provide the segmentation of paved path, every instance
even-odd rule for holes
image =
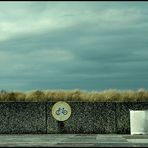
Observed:
[[[21,135],[6,135],[2,134],[4,135],[0,135],[0,147],[32,147],[30,146],[37,147],[82,147],[148,147],[148,135],[119,135],[97,134],[54,134],[38,135],[34,135],[30,134],[26,135],[25,134]]]

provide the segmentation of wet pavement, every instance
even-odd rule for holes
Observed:
[[[8,135],[2,134],[4,135],[0,135],[0,147],[148,147],[148,135],[126,135],[100,134],[44,134],[39,134],[35,135],[31,134],[15,135]]]

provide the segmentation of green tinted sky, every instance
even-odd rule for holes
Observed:
[[[80,89],[87,90],[118,89],[129,89],[148,88],[148,6],[148,2],[98,2],[72,2],[0,2],[0,88],[8,90],[19,90],[21,91],[39,89]]]

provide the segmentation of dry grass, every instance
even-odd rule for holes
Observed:
[[[78,101],[101,102],[129,102],[133,101],[137,102],[148,101],[148,91],[143,89],[141,89],[134,91],[130,90],[126,91],[116,90],[108,89],[110,90],[98,91],[91,91],[91,92],[76,90],[69,90],[71,91],[63,90],[47,90],[43,91],[37,90],[24,93],[22,92],[7,92],[3,90],[0,93],[0,101],[4,102],[7,101],[24,101],[29,102],[27,101],[33,102],[57,101]]]

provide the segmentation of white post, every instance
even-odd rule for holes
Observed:
[[[148,134],[148,110],[130,110],[130,126],[132,136],[134,134]]]

